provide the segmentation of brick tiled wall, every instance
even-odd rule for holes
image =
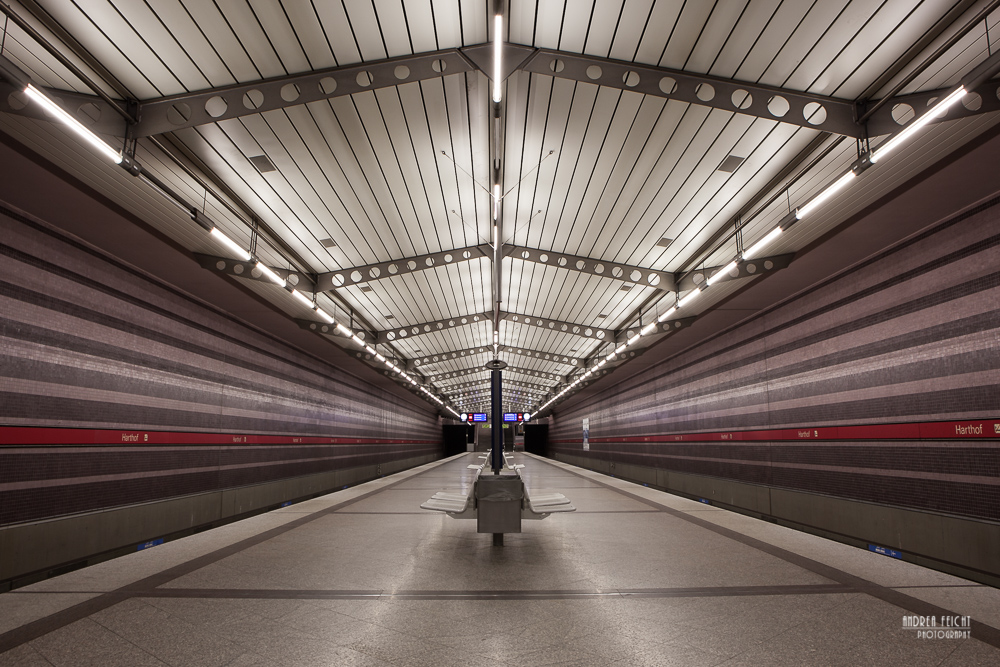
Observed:
[[[0,526],[70,514],[410,458],[442,455],[441,432],[433,409],[397,397],[300,352],[47,227],[0,205]],[[156,444],[114,442],[115,435],[83,445],[11,439],[12,426],[35,427],[47,435],[51,428],[100,429],[198,435],[173,443],[158,437]],[[219,433],[248,435],[249,444],[218,444]],[[274,436],[304,436],[310,444],[276,443]],[[272,436],[270,443],[254,442],[254,436]]]
[[[1000,521],[1000,437],[878,440],[711,442],[645,442],[646,437],[688,433],[963,420],[986,420],[1000,418],[1000,206],[995,199],[848,270],[775,309],[761,313],[732,330],[693,347],[569,409],[556,409],[550,433],[550,452],[640,465],[902,507]],[[583,451],[581,420],[590,418],[590,452]]]

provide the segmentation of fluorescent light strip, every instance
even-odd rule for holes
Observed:
[[[44,108],[98,151],[117,164],[122,163],[122,155],[65,111],[53,100],[29,83],[24,89],[24,93]]]
[[[822,192],[796,211],[796,218],[799,219],[803,218],[851,182],[856,176],[854,171],[848,171],[836,181],[823,190]]]
[[[673,306],[658,317],[658,321],[661,322],[665,321],[669,316],[676,312],[677,308]]]
[[[444,401],[425,388],[421,386],[406,372],[377,352],[374,348],[367,344],[357,335],[352,333],[350,329],[338,322],[337,329],[359,344],[365,351],[373,355],[379,361],[413,385],[417,387],[424,393],[436,402],[457,415],[452,407],[445,405]],[[293,294],[297,294],[301,297],[295,290],[291,290]]]
[[[747,260],[758,255],[765,247],[774,241],[777,237],[781,235],[782,231],[781,227],[776,227],[763,238],[743,253],[742,258],[743,260]]]
[[[122,163],[122,155],[74,118],[47,96],[28,83],[24,92],[100,152],[117,164]],[[242,261],[252,261],[251,255],[217,227],[213,227],[210,233],[215,239],[228,248]],[[343,325],[338,324],[336,328],[360,344],[382,362],[386,363],[395,371],[401,374],[413,384],[417,384],[414,380],[379,354]],[[292,289],[290,293],[305,305],[319,314],[322,319],[333,325],[335,319],[316,305],[301,292]],[[286,281],[258,260],[255,266],[273,282],[283,287],[287,287]],[[495,189],[494,218],[497,213],[499,186]],[[434,400],[443,405],[442,401],[425,390]],[[502,26],[501,17],[497,16],[497,23]],[[182,210],[189,212],[186,207],[181,206]],[[499,53],[499,39],[496,51]]]
[[[251,261],[252,258],[250,254],[217,227],[213,227],[210,233],[215,239],[227,247],[240,259],[244,261]]]
[[[315,308],[312,300],[307,297],[302,293],[294,289],[289,292],[306,306],[311,309]]]
[[[712,285],[723,278],[733,269],[737,267],[737,260],[734,260],[720,269],[707,280],[707,285]]]
[[[677,303],[677,309],[682,308],[693,301],[700,295],[701,291],[700,289],[695,289]]]
[[[502,98],[501,87],[501,81],[502,65],[501,66],[502,48],[503,18],[501,14],[496,14],[494,20],[494,48],[493,52],[494,58],[494,65],[493,86],[492,99],[494,103],[500,103]]]
[[[286,285],[286,281],[268,267],[259,261],[258,260],[255,267],[259,270],[273,282],[284,288]]]
[[[875,163],[906,141],[915,133],[939,116],[943,116],[946,111],[967,93],[963,85],[958,88],[939,102],[918,119],[913,122],[899,133],[878,147],[870,156],[870,162]]]

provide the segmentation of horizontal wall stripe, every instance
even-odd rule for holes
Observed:
[[[763,441],[792,440],[826,441],[843,440],[931,439],[938,440],[945,438],[967,439],[978,438],[1000,441],[1000,418],[955,421],[852,425],[842,426],[803,426],[790,428],[772,429],[648,435],[637,438],[625,436],[619,437],[589,437],[590,443],[661,442]],[[557,443],[582,443],[582,437],[573,439],[552,439]]]
[[[301,351],[123,263],[24,216],[6,216],[0,213],[0,524],[9,525],[327,473],[333,485],[340,471],[351,471],[345,479],[370,479],[403,461],[430,460],[443,455],[442,430],[435,409],[416,398],[396,395]]]
[[[1000,197],[972,214],[957,216],[797,295],[567,408],[557,408],[549,421],[549,452],[617,474],[661,482],[676,472],[982,520],[1000,521],[1000,271]],[[582,447],[582,418],[589,419],[589,450]]]
[[[364,444],[368,445],[413,443],[430,444],[439,440],[419,440],[392,438],[354,437],[279,436],[254,433],[242,433],[238,434],[222,433],[142,430],[119,430],[97,429],[10,427],[0,426],[0,445],[27,444],[107,444],[144,442],[151,444],[267,445],[282,444]]]
[[[122,303],[109,311],[122,313],[123,305],[173,321],[188,331],[192,330],[218,340],[230,348],[245,348],[255,356],[272,359],[311,373],[317,372],[313,366],[293,361],[264,346],[251,346],[244,340],[180,315],[175,311],[160,307],[66,267],[41,259],[0,243],[0,255],[41,270],[45,274],[63,277],[76,285],[84,286]],[[190,338],[171,336],[153,328],[140,326],[135,321],[109,315],[48,294],[0,280],[0,295],[117,330],[131,333],[148,340],[164,344],[179,350],[225,362],[233,353],[226,354],[190,343]],[[282,376],[263,366],[243,363],[244,367],[253,368],[266,375]],[[286,376],[287,381],[299,383],[299,378]]]

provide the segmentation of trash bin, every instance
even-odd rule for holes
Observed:
[[[523,495],[523,484],[521,478],[515,475],[495,475],[483,474],[477,480],[475,489],[477,504],[477,532],[490,534],[521,533],[521,514]]]

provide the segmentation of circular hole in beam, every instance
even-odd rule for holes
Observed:
[[[282,86],[280,92],[281,98],[286,102],[295,102],[300,96],[301,90],[297,84],[291,83]]]
[[[770,114],[778,118],[784,117],[790,109],[790,105],[786,98],[779,95],[775,95],[768,100],[767,107]]]
[[[811,125],[822,125],[827,119],[827,112],[825,108],[822,104],[815,102],[811,102],[806,104],[803,110],[803,118]]]
[[[264,101],[264,95],[259,89],[252,89],[244,93],[242,100],[245,108],[251,110],[255,110],[260,108]]]
[[[225,114],[228,109],[228,103],[220,96],[214,96],[205,102],[205,110],[211,117],[216,118],[220,117]]]
[[[745,110],[751,106],[752,102],[752,96],[747,90],[739,89],[732,93],[731,100],[734,106],[735,107],[740,110]]]
[[[328,95],[333,93],[337,88],[337,81],[332,77],[325,77],[321,79],[318,85],[320,92]]]
[[[715,89],[711,84],[705,83],[701,83],[696,86],[695,93],[698,99],[704,102],[708,102],[714,99],[715,95]]]

